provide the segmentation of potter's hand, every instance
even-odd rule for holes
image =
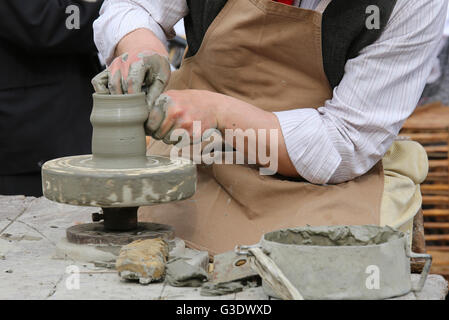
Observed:
[[[135,52],[125,53],[114,59],[110,66],[100,74],[93,78],[92,83],[96,92],[102,94],[117,94],[146,92],[147,102],[148,106],[152,106],[156,100],[164,90],[169,80],[171,71],[169,62],[167,58],[152,51],[145,51],[141,52]]]
[[[149,118],[146,124],[146,132],[158,140],[162,140],[168,144],[174,144],[179,142],[179,138],[171,137],[172,132],[177,129],[181,129],[190,136],[190,142],[194,143],[200,140],[205,130],[218,128],[218,117],[220,113],[218,108],[222,95],[207,91],[199,90],[170,90],[160,96],[150,110]],[[195,120],[200,122],[202,129],[198,132],[194,132],[193,124]]]

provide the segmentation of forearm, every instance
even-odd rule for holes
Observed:
[[[173,35],[173,27],[178,21],[188,13],[188,8],[185,0],[173,0],[169,1],[163,0],[105,0],[100,13],[100,17],[95,21],[94,26],[95,42],[101,54],[109,65],[112,61],[119,42],[130,34],[139,29],[145,29],[154,33],[154,34],[164,45],[167,38]]]
[[[168,57],[168,53],[164,45],[155,34],[151,31],[147,29],[142,28],[134,31],[128,34],[120,40],[115,50],[114,57],[120,56],[125,53],[137,53],[149,51],[154,52],[162,56]]]
[[[236,150],[243,153],[247,158],[253,156],[259,165],[266,167],[271,166],[259,156],[264,155],[277,162],[277,173],[285,176],[296,177],[300,176],[290,159],[278,119],[272,112],[268,112],[243,101],[224,95],[217,95],[217,118],[218,128],[226,139],[226,130],[233,130],[234,137],[232,142],[234,149],[238,147],[236,141],[244,141],[244,150]],[[251,130],[255,134],[245,134],[245,130]],[[251,155],[252,150],[256,151],[256,155]],[[248,146],[256,146],[252,149]],[[273,136],[270,132],[276,133]]]

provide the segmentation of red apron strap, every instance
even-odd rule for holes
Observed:
[[[274,0],[274,1],[289,5],[293,5],[294,4],[294,0]]]

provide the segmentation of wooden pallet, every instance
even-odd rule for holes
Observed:
[[[449,108],[438,103],[419,108],[406,122],[401,132],[401,136],[407,137],[422,144],[426,150],[429,158],[429,173],[425,182],[421,185],[421,189],[423,197],[423,207],[425,238],[427,249],[434,257],[432,271],[434,273],[441,274],[449,279]]]

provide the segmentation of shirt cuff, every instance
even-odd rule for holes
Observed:
[[[317,184],[327,184],[337,169],[342,160],[340,155],[332,143],[329,137],[324,123],[317,110],[308,108],[278,112],[274,112],[279,121],[289,156],[297,171],[303,178],[312,183]]]
[[[133,31],[142,28],[148,29],[154,33],[161,41],[167,47],[167,38],[163,29],[146,11],[138,10],[130,10],[120,16],[110,17],[100,17],[94,24],[95,38],[95,42],[100,53],[108,65],[111,63],[114,57],[115,48],[122,38]],[[107,22],[101,19],[108,20]]]

